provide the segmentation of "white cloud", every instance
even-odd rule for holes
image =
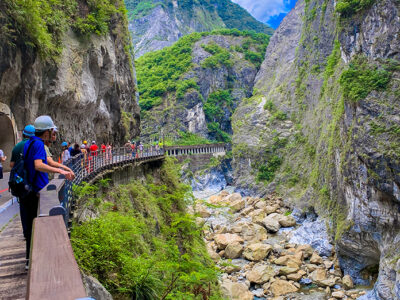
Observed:
[[[244,8],[258,20],[263,22],[267,22],[270,18],[272,16],[278,15],[282,13],[288,13],[290,9],[287,7],[289,0],[231,0]]]

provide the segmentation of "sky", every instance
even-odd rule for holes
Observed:
[[[248,11],[258,20],[269,25],[276,30],[282,20],[286,15],[294,6],[297,0],[231,0],[244,8]]]

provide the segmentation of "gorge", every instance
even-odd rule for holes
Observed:
[[[115,299],[337,299],[400,300],[400,1],[393,0],[300,0],[274,32],[243,13],[243,27],[238,29],[236,17],[222,16],[221,8],[233,3],[229,1],[124,1],[47,1],[49,7],[8,0],[0,3],[0,101],[1,149],[8,149],[18,140],[21,129],[39,114],[50,114],[58,125],[61,139],[80,141],[87,138],[123,145],[128,140],[139,140],[147,146],[193,145],[220,142],[228,144],[224,157],[215,155],[197,168],[195,155],[191,153],[178,161],[168,157],[157,167],[145,170],[125,185],[111,185],[105,180],[77,188],[78,205],[72,236],[74,251],[82,272],[95,278],[109,291],[104,293]],[[27,13],[43,17],[29,19],[31,23],[24,22]],[[128,25],[138,48],[133,50]]]

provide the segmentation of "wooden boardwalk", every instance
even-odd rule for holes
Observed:
[[[25,271],[25,241],[22,233],[22,229],[19,215],[15,216],[0,234],[0,299],[5,300],[10,300],[25,299],[26,294],[27,276],[27,271]]]

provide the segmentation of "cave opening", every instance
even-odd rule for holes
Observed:
[[[11,152],[15,144],[15,136],[14,132],[15,132],[12,121],[8,115],[4,113],[0,113],[0,149],[3,150],[5,156],[7,156],[7,160],[6,161],[2,163],[3,167],[3,171],[8,172],[6,171],[10,171],[9,164],[11,156]]]

